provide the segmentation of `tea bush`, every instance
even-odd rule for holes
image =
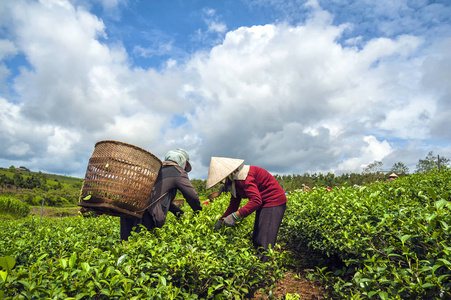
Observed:
[[[30,210],[30,208],[27,204],[20,201],[12,197],[4,196],[0,195],[0,214],[15,217],[13,218],[18,218],[25,217],[29,214]]]
[[[189,299],[242,299],[247,295],[251,295],[259,288],[273,285],[283,274],[283,265],[286,258],[285,253],[280,251],[271,251],[270,255],[272,259],[267,263],[261,263],[256,256],[250,240],[253,223],[252,217],[241,220],[234,228],[224,228],[217,232],[212,229],[214,224],[226,207],[229,201],[225,197],[208,204],[199,215],[192,215],[189,208],[186,209],[188,216],[178,219],[170,214],[164,228],[132,234],[128,242],[119,242],[119,218],[106,216],[92,218],[74,217],[53,220],[44,218],[41,225],[32,217],[12,222],[0,222],[0,257],[10,256],[15,259],[16,265],[3,283],[4,299]]]
[[[311,192],[292,194],[289,198],[289,208],[283,221],[280,236],[288,245],[298,251],[313,250],[329,257],[337,257],[343,264],[343,268],[335,270],[317,268],[322,279],[333,287],[337,297],[360,299],[364,298],[385,299],[449,299],[451,295],[451,244],[450,240],[451,208],[451,171],[446,170],[427,174],[417,174],[390,182],[383,182],[363,187],[344,187],[340,189],[335,188],[328,192],[324,189],[317,189]]]

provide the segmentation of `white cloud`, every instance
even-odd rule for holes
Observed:
[[[53,131],[51,126],[35,124],[26,118],[25,119],[21,113],[22,106],[11,103],[5,99],[0,97],[0,138],[1,142],[0,149],[0,157],[12,160],[28,160],[34,156],[41,156],[45,155],[46,144],[48,137],[52,135]]]
[[[340,163],[335,171],[339,173],[348,173],[355,172],[359,173],[370,163],[376,161],[380,161],[392,152],[392,148],[387,141],[380,142],[373,136],[365,136],[363,139],[363,143],[359,150],[359,155],[356,157],[352,157]]]
[[[37,163],[47,164],[55,169],[73,172],[83,164],[79,161],[92,153],[92,148],[96,141],[106,139],[115,139],[143,145],[151,145],[160,144],[163,149],[165,144],[157,141],[162,136],[161,129],[168,121],[173,113],[179,113],[191,105],[184,102],[176,85],[181,84],[180,75],[168,72],[164,76],[152,70],[130,69],[125,51],[122,47],[108,45],[100,43],[99,38],[105,37],[104,24],[96,17],[80,7],[75,8],[66,1],[48,1],[40,3],[31,2],[12,7],[14,22],[11,28],[15,34],[15,41],[19,48],[26,56],[31,68],[22,68],[20,75],[15,77],[15,91],[20,97],[20,104],[14,104],[6,99],[2,99],[1,129],[3,154],[18,158],[29,154],[28,166]],[[12,40],[1,43],[4,53],[17,53]],[[41,156],[41,162],[36,161]]]
[[[206,138],[201,153],[207,157],[216,154],[252,158],[255,163],[260,163],[282,171],[289,168],[300,170],[347,170],[360,169],[362,165],[389,154],[387,141],[367,140],[367,132],[375,131],[383,136],[386,130],[402,138],[417,137],[427,137],[427,130],[419,130],[429,121],[420,117],[433,114],[434,109],[431,98],[409,89],[420,82],[421,76],[404,76],[412,61],[410,57],[420,45],[421,40],[411,36],[403,36],[396,39],[377,38],[369,42],[361,49],[342,46],[336,42],[345,28],[329,25],[329,18],[321,18],[296,27],[281,24],[240,28],[227,34],[223,43],[212,49],[208,56],[200,55],[193,60],[190,67],[198,71],[201,82],[197,92],[202,94],[202,105],[199,105],[193,118],[193,127]],[[360,150],[345,158],[346,162],[339,163],[344,139],[355,142],[354,146]],[[377,154],[368,151],[379,144],[383,145]],[[206,126],[213,119],[216,126]],[[364,141],[366,146],[359,146]]]
[[[8,57],[9,56],[13,56],[17,54],[18,50],[16,46],[11,41],[4,39],[0,39],[0,60],[2,60]]]
[[[238,28],[227,32],[227,27],[216,10],[204,10],[203,20],[209,29],[199,32],[199,39],[213,39],[215,47],[196,52],[191,59],[184,62],[172,57],[165,59],[162,70],[132,66],[127,48],[149,57],[172,53],[172,40],[154,44],[168,47],[150,49],[139,45],[126,47],[120,43],[108,43],[106,23],[91,13],[86,1],[47,0],[43,1],[19,1],[15,4],[0,4],[0,14],[8,17],[8,22],[1,21],[10,34],[0,40],[0,80],[11,85],[14,96],[0,96],[0,162],[16,161],[29,167],[82,176],[96,141],[107,139],[121,140],[145,148],[161,158],[170,148],[181,147],[188,150],[195,166],[191,178],[205,178],[211,156],[243,157],[247,163],[259,165],[274,173],[335,172],[360,172],[364,166],[378,159],[391,164],[408,158],[409,167],[416,161],[405,149],[421,158],[427,151],[438,149],[441,155],[450,156],[449,138],[451,61],[449,37],[435,42],[431,37],[408,34],[381,37],[375,36],[349,36],[360,24],[335,24],[335,15],[322,9],[316,0],[299,9],[309,11],[307,19],[295,25],[283,22]],[[11,71],[4,62],[20,52],[27,61],[9,82]],[[278,9],[288,12],[295,4],[283,1],[278,3]],[[397,12],[391,18],[404,24],[411,23],[414,19],[400,20]],[[117,8],[126,2],[99,2]],[[442,139],[440,145],[427,143],[428,138]],[[397,3],[396,12],[408,9],[402,4]]]

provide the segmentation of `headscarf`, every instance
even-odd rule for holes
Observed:
[[[185,172],[190,172],[192,168],[189,162],[189,155],[184,149],[178,148],[177,149],[168,151],[165,157],[165,160],[170,160],[175,162],[184,169],[187,171]]]

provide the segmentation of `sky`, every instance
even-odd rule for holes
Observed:
[[[96,143],[102,140],[116,140],[141,147],[163,160],[167,151],[180,147],[188,151],[193,168],[189,178],[206,179],[211,156],[245,159],[245,164],[263,167],[273,174],[359,173],[373,161],[382,161],[384,170],[390,170],[395,163],[402,162],[413,173],[420,159],[424,159],[429,152],[451,159],[451,0],[222,0],[166,0],[162,1],[128,0],[0,0],[0,167],[25,166],[31,170],[83,178]]]

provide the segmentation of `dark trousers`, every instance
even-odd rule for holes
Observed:
[[[263,262],[267,261],[269,257],[265,256],[261,256],[264,250],[268,249],[270,244],[272,248],[276,243],[278,231],[280,227],[286,207],[286,203],[279,206],[272,207],[262,208],[256,211],[252,241],[255,248],[259,250],[259,256]]]
[[[128,240],[128,239],[132,232],[134,227],[135,227],[135,232],[140,232],[141,228],[141,224],[149,230],[156,227],[155,223],[148,210],[146,210],[143,215],[142,219],[133,218],[121,217],[120,220],[120,232],[121,240]]]

